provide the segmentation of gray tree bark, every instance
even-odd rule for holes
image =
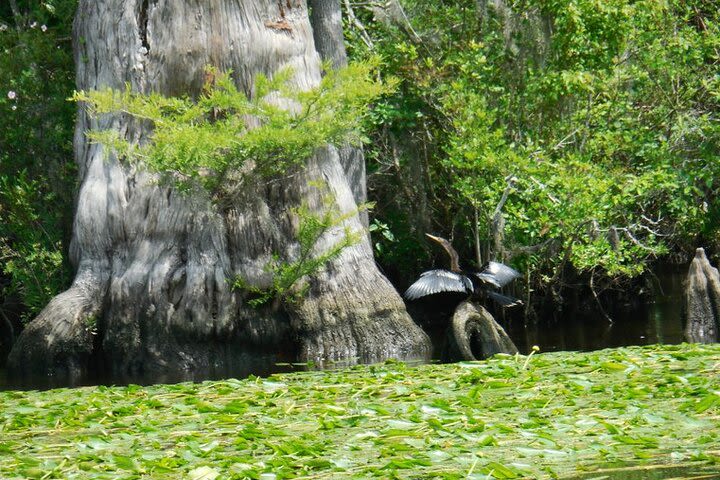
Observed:
[[[451,355],[463,360],[478,360],[488,358],[498,353],[504,353],[513,354],[518,353],[518,349],[501,326],[495,320],[491,314],[483,307],[475,304],[470,301],[465,301],[457,307],[453,316],[450,331],[450,347]]]
[[[80,109],[74,143],[81,182],[70,251],[78,272],[72,288],[55,298],[20,336],[11,354],[9,368],[13,374],[44,373],[73,379],[83,376],[96,358],[116,374],[187,372],[188,376],[224,373],[240,362],[288,349],[282,342],[292,342],[294,357],[307,360],[375,361],[390,357],[423,358],[430,354],[430,339],[410,319],[398,294],[375,266],[369,243],[363,238],[310,280],[311,288],[302,301],[255,309],[247,306],[245,293],[233,291],[228,280],[240,274],[250,285],[267,286],[271,280],[265,268],[275,253],[288,262],[297,256],[296,228],[291,209],[303,202],[322,210],[321,194],[310,184],[319,180],[328,185],[340,212],[352,212],[357,205],[352,185],[334,147],[321,148],[296,175],[269,181],[250,177],[232,205],[219,209],[202,194],[188,196],[158,184],[154,175],[127,163],[85,138],[86,130],[114,128],[133,141],[146,142],[149,127],[119,114],[92,118]],[[203,87],[205,66],[231,71],[238,86],[250,94],[255,73],[270,75],[284,67],[293,67],[296,88],[309,88],[319,83],[321,72],[305,1],[258,0],[80,0],[74,29],[78,89],[124,88],[125,82],[138,92],[156,91],[168,95],[198,95]],[[317,251],[322,251],[340,239],[342,228],[325,234]],[[363,227],[356,214],[346,221],[354,231]]]
[[[690,265],[685,287],[685,303],[687,318],[685,334],[688,341],[702,343],[714,343],[718,341],[718,332],[720,328],[720,319],[718,315],[720,303],[720,275],[717,269],[712,266],[707,258],[703,248],[697,248],[695,256]]]
[[[330,62],[333,68],[337,69],[347,65],[347,55],[344,43],[341,6],[339,0],[308,0],[308,7],[310,11],[310,20],[312,27],[315,46],[322,60]]]
[[[476,0],[476,9],[482,22],[486,23],[494,17],[502,26],[506,49],[515,57],[516,64],[523,64],[530,58],[538,65],[544,65],[550,52],[552,29],[552,20],[541,13],[538,8],[532,8],[519,11],[514,11],[511,3],[501,0]]]

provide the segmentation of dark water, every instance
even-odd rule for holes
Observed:
[[[273,354],[266,354],[254,352],[246,355],[232,364],[220,368],[202,372],[174,371],[160,373],[156,372],[141,372],[130,375],[121,376],[101,371],[93,372],[88,376],[76,381],[48,376],[36,376],[31,378],[13,379],[8,379],[6,370],[0,369],[0,391],[17,389],[22,390],[45,390],[55,388],[88,386],[95,385],[113,385],[120,386],[133,384],[137,385],[170,384],[185,382],[200,382],[208,380],[220,380],[230,378],[246,378],[251,375],[262,377],[267,377],[275,373],[284,373],[307,370],[309,365],[305,363],[291,363],[285,356]]]
[[[615,305],[608,310],[612,323],[597,309],[590,308],[583,311],[572,311],[556,312],[536,322],[526,324],[520,319],[504,321],[499,319],[521,352],[528,353],[535,344],[539,347],[541,352],[558,351],[585,351],[624,346],[662,343],[667,344],[676,344],[684,341],[682,314],[682,283],[686,273],[686,269],[658,273],[651,284],[650,293],[643,301],[627,305]],[[195,381],[233,377],[242,378],[249,375],[266,376],[275,373],[305,370],[309,367],[304,364],[292,364],[286,359],[266,357],[263,362],[248,362],[229,372],[218,372],[214,375],[196,378],[187,374],[167,375],[161,378],[156,377],[124,379],[97,377],[86,380],[83,384],[128,384],[174,383],[184,381]],[[32,382],[23,382],[23,388],[44,389],[63,385],[53,384],[52,379],[38,379]],[[19,387],[8,384],[5,372],[0,368],[0,390]],[[443,342],[445,326],[436,332],[428,332],[439,342]],[[439,359],[442,346],[438,344],[436,352]]]
[[[647,299],[630,305],[616,305],[606,311],[612,323],[603,314],[598,308],[584,311],[562,312],[534,323],[524,325],[522,321],[516,321],[505,324],[505,328],[521,352],[527,353],[536,344],[543,351],[586,351],[635,345],[662,344],[677,344],[685,341],[682,313],[683,303],[682,283],[686,274],[686,268],[681,271],[669,271],[658,273],[651,283],[651,292]]]

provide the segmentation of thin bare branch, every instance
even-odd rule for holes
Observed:
[[[348,18],[358,29],[361,40],[362,40],[370,50],[374,49],[374,44],[371,39],[364,26],[359,20],[356,16],[352,7],[349,0],[344,0],[344,3],[346,10]]]
[[[593,269],[591,273],[589,284],[592,294],[600,312],[603,316],[610,324],[614,323],[611,317],[607,313],[604,309],[601,303],[594,286],[594,276],[595,270]]]
[[[549,188],[544,184],[532,176],[528,177],[544,191],[550,200],[555,204],[561,204],[560,200],[547,191]]]
[[[501,211],[505,204],[508,198],[509,194],[512,190],[517,179],[514,175],[510,175],[505,178],[507,183],[501,198],[496,207],[493,213],[494,218],[501,214]]]

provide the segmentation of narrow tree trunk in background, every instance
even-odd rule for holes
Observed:
[[[690,265],[685,287],[685,303],[687,318],[685,334],[688,342],[709,343],[718,342],[718,332],[720,328],[720,320],[718,316],[720,304],[720,275],[717,269],[712,267],[702,248],[697,248],[695,257]]]
[[[513,63],[519,66],[524,64],[531,59],[535,65],[544,66],[550,55],[552,28],[553,22],[551,18],[543,15],[539,8],[527,8],[517,11],[513,11],[514,3],[503,0],[476,0],[476,11],[481,23],[495,21],[502,25],[505,44],[505,48],[513,54]]]
[[[329,62],[333,69],[341,68],[347,65],[348,61],[344,41],[341,9],[339,0],[308,0],[308,6],[310,10],[310,19],[316,49],[320,55],[323,62]],[[367,188],[365,158],[362,148],[347,145],[339,148],[340,163],[343,167],[357,205],[361,205],[367,202]],[[359,213],[361,221],[366,228],[369,223],[368,214],[366,209]]]
[[[331,66],[336,69],[347,65],[347,56],[344,42],[341,9],[339,0],[308,0],[308,7],[310,10],[310,20],[312,27],[315,46],[322,60],[331,62]]]
[[[74,145],[81,181],[71,251],[78,273],[72,288],[55,298],[25,330],[11,353],[9,368],[14,375],[38,373],[74,378],[83,377],[92,359],[100,359],[115,375],[181,371],[189,375],[220,375],[251,359],[288,350],[282,342],[293,341],[296,357],[309,360],[375,361],[390,357],[428,357],[430,346],[428,338],[410,319],[398,294],[377,269],[366,238],[343,253],[312,280],[308,296],[297,303],[256,310],[247,306],[243,293],[232,291],[228,280],[240,274],[250,285],[265,286],[270,281],[265,267],[275,253],[288,262],[297,256],[296,227],[290,210],[304,202],[319,211],[323,209],[322,195],[311,184],[320,180],[328,186],[341,213],[356,210],[359,183],[341,162],[335,147],[320,148],[300,174],[273,180],[252,179],[231,206],[221,212],[202,195],[187,196],[157,184],[153,176],[128,164],[85,138],[85,130],[114,128],[133,141],[145,141],[148,127],[119,114],[93,119],[80,110]],[[75,22],[77,89],[123,88],[127,82],[134,91],[193,96],[201,93],[206,65],[233,72],[233,79],[245,92],[252,92],[253,76],[259,72],[270,75],[282,68],[292,67],[297,88],[308,88],[318,84],[321,72],[307,9],[302,1],[240,0],[80,0]],[[324,236],[317,250],[322,252],[340,238],[340,229]],[[363,228],[357,214],[346,222],[351,229]],[[326,24],[318,8],[318,24]]]

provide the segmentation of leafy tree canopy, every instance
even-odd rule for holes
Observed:
[[[720,93],[720,17],[710,1],[575,0],[487,2],[464,1],[422,2],[406,0],[402,14],[390,10],[386,19],[358,5],[354,17],[364,24],[364,34],[353,23],[349,24],[353,55],[382,54],[383,72],[399,77],[401,86],[376,109],[372,168],[379,174],[369,181],[379,197],[375,215],[397,245],[418,241],[415,225],[406,223],[408,204],[417,205],[423,196],[427,198],[431,229],[455,233],[457,245],[469,252],[477,228],[484,256],[510,258],[530,275],[530,289],[562,288],[564,275],[571,271],[586,278],[625,279],[641,274],[650,262],[662,255],[694,247],[697,241],[717,243],[720,127],[718,120]],[[423,189],[405,188],[404,177],[413,176],[425,184]],[[504,228],[497,233],[495,210],[501,204]],[[413,261],[388,255],[385,261],[412,266]],[[396,201],[389,194],[395,190],[415,198]],[[387,234],[377,240],[382,246],[389,243]],[[493,236],[503,234],[499,249]]]

